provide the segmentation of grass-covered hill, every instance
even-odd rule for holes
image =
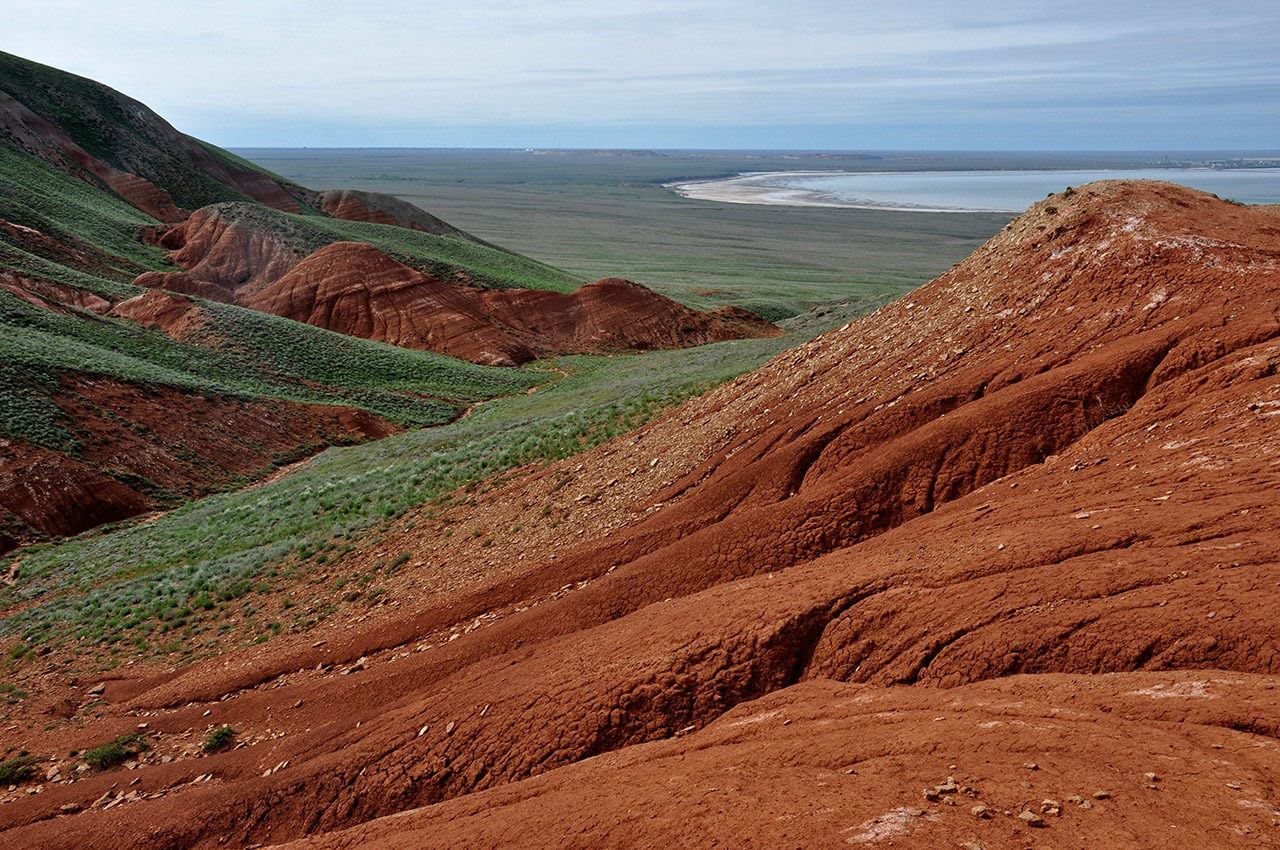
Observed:
[[[338,241],[366,241],[413,267],[498,288],[520,286],[569,291],[581,280],[450,228],[445,236],[385,223],[334,219],[321,209],[321,195],[175,130],[146,106],[95,82],[5,54],[0,56],[0,551],[66,534],[239,484],[323,447],[450,421],[475,401],[524,390],[544,377],[538,372],[485,368],[428,352],[400,349],[237,307],[184,296],[167,298],[169,315],[181,307],[179,327],[159,320],[134,280],[144,272],[177,272],[158,236],[199,208],[233,209],[238,220],[305,253]]]

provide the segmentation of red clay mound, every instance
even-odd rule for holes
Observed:
[[[386,194],[347,189],[326,191],[321,197],[321,207],[328,215],[339,219],[392,225],[436,235],[459,237],[474,241],[474,237],[410,203]]]
[[[161,244],[175,250],[171,257],[186,272],[144,273],[135,284],[232,303],[354,336],[450,355],[485,365],[517,365],[547,354],[675,348],[724,340],[777,334],[777,329],[748,311],[729,307],[710,313],[695,312],[636,284],[616,279],[600,280],[569,294],[537,290],[489,290],[453,285],[399,263],[371,245],[352,242],[333,243],[307,256],[272,232],[240,223],[227,209],[217,206],[198,211],[163,237]]]
[[[1255,847],[1280,840],[1272,776],[1280,765],[1280,635],[1272,615],[1280,604],[1280,430],[1280,215],[1163,184],[1117,182],[1093,185],[1040,203],[967,261],[906,299],[791,352],[636,433],[454,509],[447,523],[417,515],[355,557],[372,562],[406,550],[412,561],[369,614],[151,679],[123,672],[106,685],[101,717],[86,728],[21,733],[13,746],[58,754],[146,726],[156,745],[134,772],[58,781],[0,808],[6,842],[15,847],[204,847],[279,842],[341,830],[317,846],[599,846],[747,844],[1026,847]],[[197,759],[205,730],[227,722],[245,746]],[[479,536],[515,515],[530,527],[481,545]],[[73,712],[99,698],[67,686]]]
[[[400,264],[372,246],[351,242],[334,244],[315,252],[286,275],[245,301],[245,306],[346,334],[418,349],[426,349],[488,365],[516,365],[550,353],[611,351],[679,347],[777,332],[772,326],[743,310],[702,315],[631,282],[605,278],[569,294],[538,290],[485,290],[451,285]]]
[[[135,285],[193,295],[226,303],[239,303],[282,276],[305,257],[306,253],[271,231],[242,222],[244,209],[238,205],[216,205],[193,212],[185,221],[166,231],[159,243],[172,251],[170,260],[187,271],[170,273],[146,272],[134,281]]]

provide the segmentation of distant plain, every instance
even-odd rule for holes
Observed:
[[[778,320],[839,300],[904,294],[962,259],[1009,221],[1006,214],[939,215],[880,211],[769,207],[688,200],[663,187],[666,182],[730,176],[747,170],[939,168],[937,155],[904,154],[887,157],[852,154],[665,152],[655,155],[626,152],[400,149],[238,149],[237,153],[299,183],[321,189],[339,187],[385,192],[403,198],[480,237],[590,280],[608,276],[626,277],[699,310],[734,303]],[[982,168],[983,154],[947,161]]]

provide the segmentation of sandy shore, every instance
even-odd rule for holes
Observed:
[[[733,203],[797,206],[866,207],[871,205],[853,205],[825,192],[788,186],[786,182],[791,179],[827,174],[831,172],[770,172],[766,173],[747,173],[731,178],[663,184],[669,189],[686,198]]]
[[[915,212],[954,213],[989,212],[994,210],[943,208],[919,206],[843,198],[836,194],[814,189],[797,187],[788,184],[797,179],[838,175],[842,172],[820,171],[745,173],[735,177],[709,180],[666,183],[664,187],[686,198],[731,203],[788,206],[812,206],[851,209],[864,209]]]

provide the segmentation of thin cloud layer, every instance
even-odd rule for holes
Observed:
[[[815,148],[1254,148],[1274,146],[1280,124],[1280,5],[1255,2],[1128,2],[986,3],[979,11],[927,0],[887,4],[833,0],[803,0],[789,4],[719,0],[620,0],[616,2],[489,0],[452,5],[228,0],[191,7],[153,0],[121,0],[112,4],[56,1],[6,10],[1,49],[98,79],[146,101],[186,131],[225,145],[707,146]]]

